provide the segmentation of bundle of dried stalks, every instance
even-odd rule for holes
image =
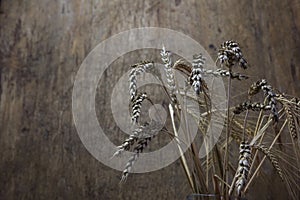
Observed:
[[[180,159],[189,184],[194,193],[214,193],[218,196],[222,196],[226,199],[233,195],[234,190],[239,197],[247,196],[249,189],[255,181],[262,178],[265,171],[263,163],[268,159],[285,185],[292,199],[298,199],[300,188],[297,184],[300,178],[300,156],[299,133],[300,122],[300,102],[297,98],[281,94],[263,79],[255,82],[248,89],[248,99],[232,101],[235,96],[231,90],[233,80],[245,81],[249,77],[234,71],[236,65],[247,70],[248,64],[237,42],[231,41],[226,41],[221,46],[218,52],[217,63],[221,63],[218,70],[206,69],[205,60],[201,53],[194,55],[192,64],[184,61],[182,59],[172,62],[171,53],[163,47],[161,51],[161,59],[164,66],[167,83],[165,91],[170,101],[169,106],[171,125],[163,134],[167,133],[179,143],[176,124],[182,120],[187,120],[189,115],[199,122],[199,135],[191,144],[189,149],[184,153],[178,144],[178,149],[182,155]],[[135,162],[154,137],[153,131],[158,131],[156,126],[150,123],[137,127],[127,139],[119,146],[115,155],[120,155],[122,151],[128,151],[132,148],[133,154],[126,164],[122,177],[123,182],[127,177]],[[155,68],[154,63],[148,61],[133,65],[129,78],[132,121],[139,125],[140,112],[143,100],[147,98],[146,94],[142,93],[137,96],[136,75],[147,72],[151,68]],[[226,122],[224,132],[211,152],[207,152],[205,160],[198,157],[199,148],[199,142],[203,142],[207,147],[206,138],[212,113],[224,117]],[[209,91],[205,83],[205,77],[224,78],[228,79],[226,116],[211,101],[212,91]],[[179,88],[175,74],[175,70],[184,75],[194,92],[187,92],[186,88]],[[177,94],[198,104],[202,113],[198,113],[189,105],[181,105],[175,99]],[[264,101],[251,102],[253,97],[258,95],[261,90]],[[186,137],[190,137],[189,129],[186,121],[186,126],[182,127]],[[245,88],[237,88],[241,91]],[[217,120],[212,123],[219,123]]]

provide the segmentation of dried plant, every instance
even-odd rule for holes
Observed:
[[[126,165],[122,175],[121,182],[123,182],[127,179],[128,175],[130,172],[134,163],[137,159],[138,157],[148,145],[152,138],[151,136],[144,138],[140,140],[139,141],[137,146],[135,147],[134,148],[134,153],[130,159],[128,161]]]
[[[138,95],[137,96],[133,101],[132,104],[132,109],[131,113],[132,113],[131,119],[133,124],[137,124],[138,122],[138,120],[140,116],[142,104],[142,102],[147,98],[147,94],[146,93],[142,93]]]
[[[259,102],[252,103],[252,102],[248,100],[244,102],[235,107],[233,111],[234,114],[240,114],[245,111],[248,110],[256,111],[260,111],[262,110],[266,111],[271,109],[271,106],[269,105],[265,105]]]
[[[143,61],[143,62],[133,65],[129,75],[129,89],[131,101],[133,101],[135,99],[137,91],[137,75],[144,73],[150,70],[153,66],[154,65],[152,61]]]
[[[269,85],[268,85],[266,80],[264,79],[262,79],[252,84],[250,88],[248,93],[249,95],[253,95],[257,94],[260,90],[264,91],[264,93],[267,99],[268,104],[271,106],[271,110],[273,115],[273,119],[276,123],[278,120],[278,114],[276,106],[276,101],[275,99],[276,95],[273,91],[272,87]]]
[[[147,133],[149,131],[148,124],[144,124],[146,125],[142,125],[136,128],[124,142],[119,146],[116,148],[118,149],[113,156],[115,156],[119,155],[125,150],[129,150],[131,146],[133,146],[135,142],[137,142],[139,138],[145,137],[145,133]]]
[[[240,48],[238,43],[234,41],[225,41],[221,46],[218,53],[218,60],[227,67],[230,68],[234,65],[238,63],[240,67],[244,69],[247,69],[247,62],[243,57],[242,52]]]
[[[205,58],[201,55],[203,54],[198,54],[200,55],[194,55],[193,57],[192,70],[189,78],[189,82],[193,88],[197,96],[198,95],[203,91],[203,88],[205,84],[204,80],[202,76],[203,72],[203,67],[205,60]]]
[[[258,145],[255,145],[254,148],[256,148],[269,158],[269,159],[271,162],[274,168],[277,172],[281,179],[284,180],[283,173],[281,167],[279,165],[278,159],[273,152],[269,150],[270,149],[262,144]]]
[[[248,69],[248,64],[242,53],[239,43],[232,41],[226,41],[220,47],[216,61],[220,68],[216,69],[208,69],[205,63],[205,59],[201,53],[193,55],[191,64],[181,58],[173,63],[171,53],[163,47],[160,53],[165,72],[167,83],[165,92],[168,97],[171,124],[164,124],[167,128],[159,134],[167,134],[178,141],[178,149],[181,154],[180,160],[192,192],[206,194],[213,193],[224,199],[229,199],[233,196],[239,197],[247,197],[249,189],[257,179],[263,180],[264,169],[273,166],[289,193],[291,199],[298,199],[300,190],[298,183],[300,179],[300,146],[299,142],[300,120],[300,102],[297,98],[282,94],[271,86],[265,79],[259,80],[250,85],[247,93],[247,89],[243,92],[249,96],[242,99],[231,92],[234,80],[246,82],[249,76],[235,72],[236,65],[243,69]],[[133,151],[132,155],[126,164],[121,180],[125,181],[139,156],[149,144],[159,130],[163,126],[157,122],[152,121],[143,125],[139,125],[142,102],[146,99],[150,100],[145,93],[137,93],[137,75],[148,72],[155,67],[153,62],[145,61],[132,66],[129,78],[130,85],[129,89],[130,95],[132,121],[138,126],[132,133],[117,149],[115,155],[119,155],[124,151]],[[220,138],[212,150],[206,153],[206,159],[200,159],[198,154],[199,150],[199,142],[203,143],[206,149],[209,145],[206,140],[209,123],[219,123],[218,121],[210,122],[212,114],[225,118],[225,128]],[[189,115],[198,122],[199,133],[186,152],[182,152],[176,126],[180,120],[187,120]],[[210,91],[206,84],[206,78],[227,78],[227,111],[225,115],[219,108],[212,103],[213,91]],[[196,103],[201,110],[198,114],[191,105],[182,105],[176,100],[177,94]],[[187,92],[187,88],[180,88],[178,82],[175,71],[182,73],[193,92]],[[191,136],[186,122],[186,126],[182,127],[187,138]],[[269,160],[271,165],[264,165],[265,160]],[[246,88],[239,87],[239,91]],[[263,95],[259,96],[261,90]],[[258,99],[253,102],[254,97]]]
[[[209,74],[207,75],[211,74],[217,77],[217,76],[224,77],[230,77],[232,79],[243,80],[248,79],[248,77],[239,73],[233,73],[235,72],[230,73],[228,70],[224,69],[219,69],[215,70],[204,70],[204,74]]]
[[[148,145],[152,138],[154,138],[157,133],[159,132],[161,126],[160,122],[152,121],[150,122],[140,126],[134,130],[132,134],[119,146],[118,145],[117,150],[114,154],[113,157],[115,156],[119,156],[124,150],[128,151],[131,148],[133,148],[133,154],[128,161],[126,165],[122,175],[121,182],[124,182],[127,178],[134,164],[139,156],[144,150]]]
[[[284,104],[284,109],[285,109],[288,121],[288,127],[291,134],[292,138],[297,139],[298,135],[297,130],[297,126],[299,130],[299,120],[298,123],[295,119],[295,114],[293,110],[292,111],[292,106],[288,104]]]
[[[240,145],[240,154],[239,159],[237,172],[235,176],[236,181],[234,182],[236,189],[238,197],[239,196],[241,196],[242,189],[244,188],[247,180],[250,168],[251,150],[250,145],[246,142],[242,142]]]
[[[172,66],[171,53],[167,51],[166,50],[164,46],[161,51],[161,56],[164,66],[164,68],[166,73],[167,85],[170,90],[170,91],[173,95],[176,86],[175,85],[175,78],[174,72]]]

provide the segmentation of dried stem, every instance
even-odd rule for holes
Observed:
[[[250,179],[246,186],[245,185],[244,193],[246,193],[250,185],[253,181],[256,175],[261,167],[267,156],[264,156],[262,160],[260,162],[258,166],[253,174]],[[269,150],[270,151],[277,140],[282,132],[287,123],[287,121],[286,119],[280,130],[269,147],[268,151]],[[253,161],[254,163],[254,160]]]
[[[169,106],[169,110],[171,118],[174,134],[176,138],[177,144],[178,149],[180,153],[180,158],[183,165],[184,170],[188,178],[189,183],[194,193],[195,192],[196,192],[193,180],[192,181],[192,176],[190,171],[188,167],[188,165],[186,159],[184,155],[184,153],[180,146],[180,142],[177,138],[178,138],[178,135],[175,123],[174,114],[174,110],[172,105],[170,103]]]

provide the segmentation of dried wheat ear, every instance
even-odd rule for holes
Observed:
[[[205,83],[202,76],[203,76],[203,66],[205,62],[205,58],[201,55],[203,54],[199,54],[193,56],[192,70],[189,78],[189,82],[192,87],[197,95],[199,95],[203,90],[204,85]]]
[[[133,147],[133,154],[129,159],[125,166],[125,168],[123,171],[121,181],[122,182],[126,181],[126,180],[128,176],[131,171],[134,164],[137,160],[141,152],[142,153],[143,152],[150,142],[155,136],[159,131],[161,127],[161,123],[154,121],[149,122],[151,123],[144,123],[146,124],[140,126],[134,130],[132,134],[124,141],[122,145],[118,146],[118,150],[117,151],[114,155],[120,155],[124,150],[128,150]]]
[[[171,56],[171,52],[167,51],[164,46],[159,54],[161,54],[161,58],[164,65],[164,68],[166,73],[167,85],[171,93],[174,93],[176,87],[175,84],[175,77],[173,69]]]
[[[258,93],[260,90],[263,91],[266,98],[268,105],[272,108],[270,108],[271,110],[274,122],[278,122],[278,113],[276,105],[277,103],[275,98],[277,95],[273,90],[271,86],[269,85],[265,79],[263,79],[256,82],[251,85],[248,91],[249,96],[252,96]]]
[[[138,124],[138,121],[140,117],[141,112],[142,102],[147,98],[147,94],[145,93],[141,93],[140,95],[139,93],[133,101],[132,104],[132,109],[131,114],[132,112],[131,120],[133,124]]]
[[[219,60],[221,64],[223,64],[229,68],[231,68],[233,65],[238,64],[241,68],[246,69],[248,68],[248,64],[246,60],[244,58],[241,50],[238,43],[234,41],[228,40],[230,41],[225,41],[221,46],[218,52],[218,62]]]
[[[267,111],[265,110],[270,110],[271,108],[271,106],[269,105],[265,105],[261,103],[257,102],[252,103],[252,102],[248,100],[244,102],[235,107],[233,111],[234,114],[239,114],[247,110],[259,111],[263,110]]]
[[[143,61],[143,62],[133,65],[132,64],[132,68],[129,74],[129,90],[131,102],[132,100],[133,102],[136,97],[137,91],[137,76],[143,73],[147,72],[153,68],[154,66],[154,62],[150,61]]]
[[[254,149],[255,148],[262,152],[270,161],[276,171],[282,180],[284,180],[283,173],[283,172],[280,166],[276,155],[270,150],[269,149],[269,148],[262,144],[256,145],[254,145]]]
[[[248,178],[250,167],[251,152],[251,148],[248,142],[244,142],[243,140],[240,145],[240,153],[238,166],[237,171],[235,178],[236,182],[235,183],[236,191],[238,196],[241,196],[242,191],[245,186],[246,183]]]
[[[297,139],[298,137],[297,128],[300,125],[297,117],[296,116],[295,112],[297,112],[297,106],[294,106],[294,109],[293,108],[290,104],[285,103],[284,106],[285,111],[287,116],[288,124],[289,131],[293,139]],[[300,114],[299,110],[298,113]]]

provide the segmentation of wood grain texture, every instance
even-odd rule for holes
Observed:
[[[300,97],[300,4],[298,0],[248,1],[244,0],[204,1],[193,0],[155,1],[143,0],[139,1],[131,0],[127,1],[115,0],[106,1],[60,0],[55,1],[45,0],[41,1],[35,0],[22,1],[0,0],[0,138],[0,199],[182,199],[190,192],[179,161],[161,170],[152,173],[132,175],[128,180],[129,184],[119,187],[120,172],[111,169],[103,165],[91,156],[82,144],[76,132],[72,117],[71,106],[72,87],[77,71],[85,56],[100,42],[117,33],[136,27],[153,26],[169,28],[187,34],[199,42],[215,57],[217,52],[213,49],[226,39],[233,39],[239,42],[247,59],[252,66],[248,73],[253,75],[253,79],[266,78],[275,87],[282,91]],[[110,116],[109,99],[98,95],[97,101],[101,107],[103,115],[98,117],[106,128],[106,133],[112,135],[112,140],[118,141],[119,130],[114,123],[103,116]],[[109,86],[126,71],[131,60],[127,58],[117,72],[107,71],[103,80]],[[110,94],[110,87],[101,87],[100,93]],[[275,198],[270,194],[270,200]]]

